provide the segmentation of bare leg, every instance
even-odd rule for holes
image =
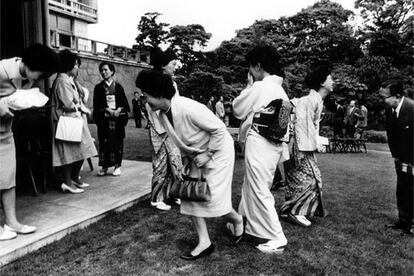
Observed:
[[[197,217],[192,217],[192,220],[196,229],[198,236],[199,242],[198,244],[191,252],[192,255],[195,256],[199,254],[211,245],[211,242],[209,236],[206,222],[205,218]]]
[[[16,215],[16,198],[15,189],[14,187],[6,190],[2,190],[2,203],[4,211],[5,217],[5,221],[7,225],[15,229],[19,229],[23,227],[23,225],[22,224],[18,222]]]
[[[232,211],[227,214],[223,216],[227,221],[233,224],[234,228],[234,234],[235,236],[239,236],[243,234],[243,220],[242,216],[237,213],[233,208]]]

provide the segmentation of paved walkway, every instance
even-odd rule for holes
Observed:
[[[45,194],[39,193],[38,197],[30,196],[19,196],[16,203],[19,220],[24,224],[35,225],[38,229],[35,233],[28,235],[20,235],[12,240],[0,242],[0,267],[15,260],[24,255],[63,237],[69,233],[93,223],[102,218],[111,210],[120,211],[147,197],[150,191],[150,187],[152,171],[151,163],[147,162],[129,161],[123,160],[122,175],[118,177],[109,176],[101,177],[96,177],[96,171],[90,172],[86,162],[81,174],[83,181],[91,185],[84,193],[75,195],[54,190],[50,190]],[[97,168],[97,159],[93,159],[94,167]],[[0,221],[4,222],[4,217],[1,217]]]

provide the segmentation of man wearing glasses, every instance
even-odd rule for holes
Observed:
[[[398,221],[389,227],[395,229],[400,229],[408,234],[413,235],[413,145],[413,134],[414,101],[404,96],[403,83],[397,79],[391,79],[381,84],[379,94],[386,104],[390,107],[387,111],[387,116],[386,127],[388,142],[392,156],[395,160],[395,165],[397,176],[397,187],[396,191],[398,212]]]

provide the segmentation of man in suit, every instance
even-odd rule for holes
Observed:
[[[136,92],[134,93],[134,97],[132,100],[132,104],[134,117],[136,128],[141,128],[141,117],[142,119],[141,112],[139,94],[140,93]]]
[[[355,100],[351,100],[349,105],[347,108],[344,121],[345,127],[346,136],[351,137],[349,138],[354,138],[356,124],[358,119],[358,116],[360,116],[360,110],[356,107],[356,103]]]
[[[398,221],[390,227],[394,229],[401,229],[408,234],[413,235],[413,170],[413,129],[414,107],[414,101],[404,96],[403,84],[400,80],[392,79],[381,84],[379,92],[385,103],[390,107],[387,111],[387,117],[386,126],[388,142],[392,156],[395,160],[395,167],[397,175],[397,185],[396,192],[398,212]]]

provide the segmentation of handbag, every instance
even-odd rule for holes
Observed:
[[[59,117],[59,118],[56,131],[55,138],[62,141],[73,142],[81,142],[83,125],[83,120],[82,118],[74,117],[68,117],[63,115]]]
[[[196,201],[200,202],[207,201],[211,200],[211,194],[210,189],[208,183],[206,179],[202,177],[201,169],[197,169],[199,174],[197,178],[189,176],[189,174],[183,174],[182,180],[176,179],[171,186],[169,194],[170,198],[179,198],[186,201]]]

